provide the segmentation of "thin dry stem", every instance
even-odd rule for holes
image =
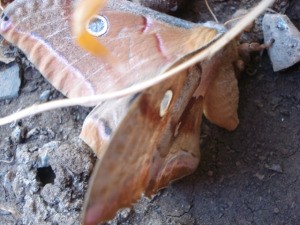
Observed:
[[[224,23],[224,27],[225,26],[230,23],[235,21],[238,20],[242,19],[244,16],[245,15],[237,17],[236,17],[229,20]]]
[[[213,17],[215,21],[215,22],[219,23],[218,19],[217,18],[210,7],[208,2],[209,1],[205,0],[205,3],[210,13]]]

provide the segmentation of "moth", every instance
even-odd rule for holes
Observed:
[[[77,46],[71,31],[73,0],[51,0],[37,1],[15,0],[5,11],[1,18],[0,32],[3,37],[20,48],[50,82],[65,95],[71,98],[101,94],[126,88],[141,82],[147,81],[168,72],[197,55],[209,51],[217,51],[214,55],[141,92],[134,95],[99,103],[86,119],[80,136],[95,152],[99,159],[93,175],[86,199],[84,213],[84,223],[93,224],[113,218],[119,208],[127,207],[138,200],[142,194],[150,197],[160,189],[167,186],[170,182],[192,173],[197,167],[200,160],[199,141],[202,112],[211,122],[229,130],[234,130],[238,124],[237,108],[238,104],[238,91],[236,75],[240,59],[236,42],[229,39],[223,42],[226,36],[224,27],[214,23],[198,24],[192,23],[159,13],[124,0],[109,0],[105,6],[93,19],[88,29],[92,35],[101,41],[107,50],[122,67],[117,68],[104,58],[95,56]],[[264,1],[254,13],[254,17],[273,1]],[[215,47],[219,42],[226,47],[220,49]],[[102,29],[94,31],[92,22]]]

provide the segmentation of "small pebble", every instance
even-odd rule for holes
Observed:
[[[259,180],[263,180],[265,176],[266,175],[263,175],[258,173],[257,172],[254,176],[258,178]]]
[[[49,99],[51,92],[50,90],[45,90],[40,96],[39,98],[41,102],[47,102]]]
[[[280,14],[265,14],[262,24],[265,44],[268,44],[270,40],[274,40],[272,46],[268,49],[268,53],[271,60],[274,71],[279,71],[290,67],[300,61],[300,32],[290,20],[287,16]]]
[[[57,186],[49,183],[45,185],[41,191],[41,195],[46,202],[50,204],[57,204],[59,200],[59,196],[61,192],[60,188]]]
[[[19,91],[21,84],[20,73],[19,66],[15,63],[4,66],[7,68],[3,71],[0,71],[0,100],[12,99],[17,97],[19,93]]]
[[[119,213],[120,216],[124,219],[125,219],[129,216],[131,209],[129,208],[124,208],[126,209],[122,209]]]
[[[38,147],[33,147],[31,148],[30,148],[27,150],[31,153],[32,153],[38,150]]]
[[[12,133],[11,134],[11,138],[14,143],[22,143],[24,141],[26,134],[26,128],[21,126],[16,126]]]
[[[280,211],[276,206],[274,209],[274,213],[278,214]]]
[[[281,165],[279,164],[270,164],[272,165],[265,164],[265,168],[266,168],[273,171],[280,173],[283,173],[283,170]]]
[[[30,138],[39,134],[40,132],[39,128],[36,127],[34,128],[29,131],[28,130],[27,137],[28,138]]]

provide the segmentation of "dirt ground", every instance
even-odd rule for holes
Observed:
[[[202,124],[201,145],[201,164],[195,173],[170,185],[151,199],[142,198],[132,209],[122,210],[110,224],[215,224],[225,225],[238,224],[246,225],[275,224],[295,225],[300,223],[300,178],[300,91],[300,68],[299,64],[283,72],[274,73],[267,55],[265,52],[256,67],[257,71],[255,75],[243,74],[239,81],[240,93],[239,115],[240,124],[235,132],[229,132],[215,126],[206,121]],[[0,127],[0,224],[80,224],[80,215],[83,199],[91,172],[96,159],[90,149],[78,139],[82,123],[91,108],[71,107],[44,113],[24,119],[15,123]],[[50,100],[63,97],[32,67],[22,59],[23,70],[20,94],[17,99],[0,101],[0,116],[7,115],[20,109],[41,101],[47,92]],[[238,8],[244,5],[250,6],[254,1],[235,1],[214,1],[212,7],[217,16],[225,21]],[[207,20],[208,15],[207,10],[199,17],[199,11],[203,11],[203,3],[199,1],[192,1],[178,14],[184,18],[194,21]],[[278,2],[278,9],[285,12],[300,29],[300,0]],[[1,65],[1,72],[8,67]]]

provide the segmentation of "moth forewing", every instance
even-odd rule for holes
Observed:
[[[89,114],[85,120],[81,131],[80,138],[88,144],[91,149],[95,152],[98,157],[102,154],[102,150],[107,143],[108,143],[112,133],[117,127],[126,114],[134,96],[129,96],[121,98],[106,101],[96,106]]]
[[[173,180],[178,179],[191,173],[196,169],[200,158],[199,144],[200,126],[202,114],[202,98],[196,98],[193,95],[200,82],[200,70],[196,66],[184,71],[176,77],[170,78],[146,90],[137,97],[131,105],[126,115],[114,133],[108,145],[103,151],[96,167],[86,199],[86,203],[84,221],[87,225],[113,218],[118,209],[131,206],[131,204],[137,201],[144,192],[148,196],[150,196]],[[171,100],[166,109],[164,115],[160,115],[161,102],[167,92],[172,94]]]

